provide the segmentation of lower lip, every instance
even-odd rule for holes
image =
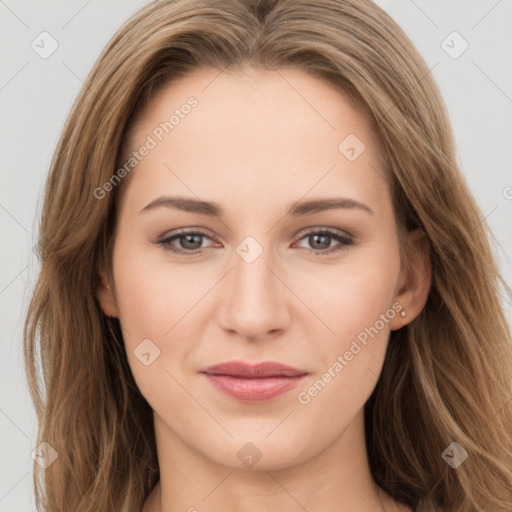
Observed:
[[[236,399],[246,402],[263,402],[274,398],[296,387],[305,376],[287,377],[249,378],[244,378],[220,375],[215,375],[205,374],[208,379],[213,386],[220,391]]]

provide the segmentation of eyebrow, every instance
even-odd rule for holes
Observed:
[[[159,207],[171,208],[189,212],[221,218],[224,214],[222,208],[218,203],[211,201],[206,201],[177,196],[162,196],[153,200],[140,210],[140,214]],[[324,198],[295,203],[291,206],[285,216],[304,216],[314,214],[325,210],[336,209],[358,209],[364,211],[373,215],[375,213],[366,205],[351,198],[338,197],[334,198]]]

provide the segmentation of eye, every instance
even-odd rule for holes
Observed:
[[[158,243],[164,247],[165,249],[178,254],[198,254],[203,252],[202,243],[202,238],[210,238],[207,233],[200,231],[183,231],[160,240]],[[177,239],[181,248],[173,245],[173,244]]]
[[[316,231],[311,231],[305,235],[296,240],[296,242],[306,239],[308,243],[312,245],[312,249],[304,248],[320,256],[329,254],[343,250],[349,245],[353,244],[353,240],[350,235],[345,235],[328,228],[324,228]],[[204,252],[202,245],[203,239],[211,240],[211,237],[205,232],[199,230],[189,231],[185,230],[164,238],[157,243],[173,253],[192,256]],[[330,246],[333,239],[339,243],[333,247]],[[173,245],[177,240],[179,247]]]
[[[316,255],[326,255],[346,249],[346,246],[353,244],[353,240],[350,236],[344,235],[328,228],[324,228],[318,231],[311,231],[297,240],[299,241],[307,239],[307,242],[314,248],[308,249]],[[333,239],[339,242],[338,244],[333,247],[330,246]]]

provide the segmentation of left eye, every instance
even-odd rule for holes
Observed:
[[[299,241],[305,239],[315,248],[311,249],[316,255],[324,255],[345,249],[345,248],[353,243],[353,239],[349,236],[343,235],[329,229],[324,229],[320,231],[313,231],[298,239]],[[338,245],[330,248],[330,242],[333,239],[338,241]],[[321,246],[325,244],[329,247],[318,247],[319,244]]]
[[[164,246],[165,248],[177,253],[193,253],[202,252],[201,244],[201,238],[210,238],[205,232],[182,232],[166,238],[160,241],[160,244]],[[171,244],[176,240],[180,240],[180,244],[183,248],[178,248]]]
[[[314,248],[305,248],[313,252],[317,255],[323,255],[342,250],[353,243],[352,238],[329,229],[323,229],[318,231],[312,231],[297,239],[296,242],[307,239],[308,243],[312,244]],[[202,246],[202,237],[211,240],[209,234],[199,231],[192,231],[188,232],[182,232],[162,239],[157,243],[174,253],[192,255],[204,252]],[[332,239],[337,240],[339,244],[333,248],[330,248]],[[177,247],[172,243],[178,239],[181,247]],[[326,245],[328,247],[320,247]]]

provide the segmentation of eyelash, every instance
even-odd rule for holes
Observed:
[[[353,239],[349,236],[344,236],[335,231],[328,228],[324,228],[317,231],[311,231],[297,239],[296,239],[294,243],[312,235],[326,235],[332,237],[343,244],[336,246],[332,249],[327,249],[319,251],[314,249],[306,249],[318,256],[323,256],[344,250],[348,246],[353,244]],[[211,239],[209,235],[202,231],[184,231],[158,241],[157,243],[166,249],[176,254],[187,255],[191,256],[203,253],[205,249],[188,250],[178,249],[170,244],[175,240],[188,235],[199,235]]]

